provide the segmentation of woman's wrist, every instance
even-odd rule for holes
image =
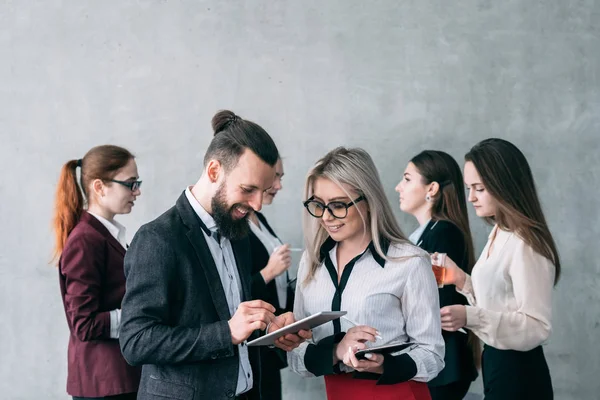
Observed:
[[[272,271],[272,269],[269,264],[267,266],[260,271],[260,273],[262,277],[266,284],[267,284],[274,279],[274,275]]]
[[[378,367],[374,368],[371,372],[378,374],[382,374],[384,373],[384,369],[383,364]]]
[[[459,269],[460,272],[457,278],[457,281],[455,285],[459,290],[462,290],[466,282],[467,274],[463,271]]]

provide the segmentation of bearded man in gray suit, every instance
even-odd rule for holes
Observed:
[[[275,318],[273,306],[260,300],[251,300],[250,286],[251,258],[248,238],[248,214],[261,209],[263,192],[269,189],[275,178],[275,165],[279,157],[277,147],[269,135],[259,125],[241,118],[230,111],[221,111],[212,118],[214,137],[204,157],[204,170],[198,182],[184,191],[174,206],[155,220],[143,226],[135,236],[125,258],[126,293],[122,303],[122,316],[119,339],[123,355],[130,364],[143,366],[138,399],[146,400],[170,398],[184,400],[209,399],[260,399],[259,379],[260,367],[259,353],[245,342],[273,321],[275,326],[284,326],[294,321],[290,312]],[[311,332],[301,332],[278,339],[277,346],[289,351],[311,336]]]

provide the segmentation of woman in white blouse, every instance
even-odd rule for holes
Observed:
[[[298,320],[321,311],[348,311],[346,316],[313,329],[314,343],[304,343],[287,355],[291,369],[304,376],[325,376],[327,399],[431,399],[426,382],[434,378],[443,367],[444,347],[439,316],[439,298],[428,254],[412,244],[405,238],[397,224],[381,183],[378,172],[370,156],[363,149],[348,149],[340,147],[328,153],[310,171],[306,180],[304,233],[307,249],[300,263],[294,306],[294,317]],[[408,342],[415,343],[408,350],[387,355],[367,353],[367,360],[358,360],[355,351],[374,346]]]
[[[458,291],[467,297],[470,306],[452,305],[441,309],[442,328],[451,332],[466,327],[475,333],[485,344],[482,359],[485,400],[553,399],[553,391],[549,371],[541,346],[551,334],[551,294],[560,274],[560,263],[557,250],[540,205],[532,173],[525,157],[517,147],[503,139],[487,139],[474,146],[465,157],[464,178],[469,194],[468,199],[475,208],[477,215],[495,224],[487,243],[470,276],[463,271],[450,259],[446,257],[446,281],[455,284]]]

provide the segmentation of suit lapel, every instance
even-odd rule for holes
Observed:
[[[221,320],[228,320],[231,318],[227,301],[221,282],[216,265],[204,236],[203,229],[203,224],[200,218],[198,217],[183,193],[178,200],[176,206],[183,222],[188,228],[187,236],[195,252],[208,283],[208,287],[216,309]]]
[[[417,246],[423,248],[424,244],[427,240],[432,230],[433,224],[437,221],[430,220],[428,224],[426,226],[420,237],[417,240]]]
[[[268,223],[266,219],[263,214],[259,212],[255,212],[257,217],[267,229],[271,235],[278,239],[280,239],[278,237]]]
[[[112,235],[106,227],[97,219],[92,215],[87,212],[83,212],[81,217],[81,221],[85,222],[92,227],[97,231],[103,235],[111,246],[115,249],[124,257],[126,251],[120,243]]]
[[[111,234],[109,239],[108,237],[108,241],[110,245],[114,248],[124,257],[126,252],[126,250]]]

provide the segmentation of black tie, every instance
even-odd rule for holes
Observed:
[[[211,231],[211,236],[219,245],[220,247],[220,242],[221,236],[219,232],[218,233],[218,229],[217,231]]]

